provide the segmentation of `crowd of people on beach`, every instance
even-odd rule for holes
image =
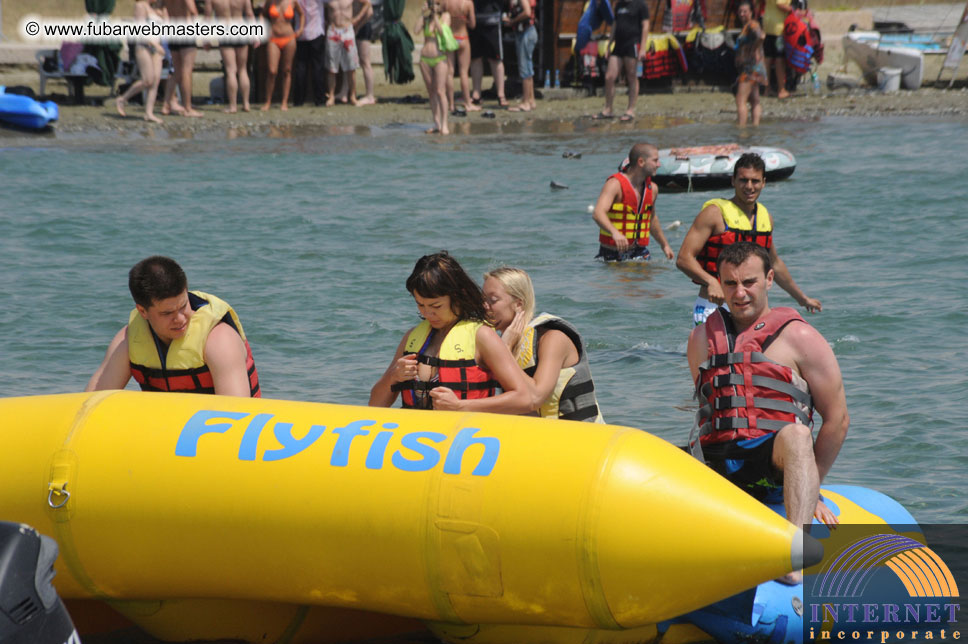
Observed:
[[[371,43],[378,38],[372,0],[268,0],[256,10],[252,0],[180,0],[136,0],[134,20],[190,20],[200,15],[200,4],[206,17],[228,20],[251,20],[260,15],[268,22],[270,33],[266,41],[241,39],[218,41],[224,68],[226,112],[243,111],[250,111],[251,81],[248,69],[253,47],[265,47],[264,111],[271,109],[278,83],[280,110],[305,103],[310,85],[316,106],[332,106],[337,102],[359,106],[375,104]],[[538,41],[536,0],[425,0],[413,31],[424,38],[418,65],[428,93],[433,122],[427,133],[449,134],[448,117],[482,111],[484,60],[488,62],[498,109],[527,113],[536,109],[534,50]],[[745,125],[751,113],[753,126],[761,119],[760,88],[770,84],[770,71],[775,72],[778,98],[786,98],[787,59],[784,52],[784,16],[804,12],[795,8],[797,0],[766,0],[758,16],[752,0],[738,0],[735,17],[740,28],[735,47],[737,123]],[[144,119],[161,123],[154,110],[167,55],[173,68],[164,89],[161,115],[202,116],[191,104],[193,72],[197,49],[194,44],[161,42],[158,38],[135,44],[132,54],[141,77],[116,99],[116,110],[124,117],[129,99],[144,91]],[[640,78],[647,56],[651,17],[645,0],[617,0],[608,8],[613,21],[608,37],[603,109],[594,118],[615,119],[613,107],[617,83],[624,76],[629,104],[619,120],[635,119]],[[701,19],[694,2],[666,0],[662,29],[667,32],[688,28]],[[503,31],[513,31],[522,99],[512,107],[507,100]],[[357,97],[355,70],[362,70],[364,95]],[[454,76],[459,79],[460,101],[456,100]],[[600,5],[608,0],[591,0]]]
[[[765,184],[765,164],[757,154],[747,152],[735,164],[732,196],[707,200],[686,234],[675,265],[700,288],[686,354],[700,408],[686,449],[758,499],[783,500],[789,519],[796,525],[808,524],[814,516],[832,527],[838,521],[819,495],[819,486],[839,452],[850,422],[838,363],[827,341],[792,308],[769,306],[768,292],[775,281],[809,312],[821,312],[822,304],[799,289],[773,243],[774,218],[758,199]],[[400,397],[403,408],[536,415],[550,419],[605,423],[596,394],[586,344],[578,328],[558,315],[538,312],[532,280],[523,269],[505,266],[486,272],[480,286],[448,252],[442,251],[419,258],[405,284],[423,321],[404,333],[385,372],[372,387],[368,404],[388,408]],[[253,353],[234,308],[213,294],[189,289],[186,275],[173,259],[154,255],[139,262],[129,271],[129,287],[135,306],[87,386],[87,391],[124,388],[132,378],[145,390],[259,397],[262,391]],[[657,191],[652,179],[659,164],[656,146],[643,142],[633,145],[623,168],[606,179],[592,216],[599,229],[600,258],[606,262],[647,261],[653,236],[667,258],[674,257],[655,211]],[[814,442],[812,429],[814,410],[823,418]],[[799,583],[799,571],[780,581]]]

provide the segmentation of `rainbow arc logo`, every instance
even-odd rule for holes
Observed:
[[[916,540],[898,534],[878,534],[863,538],[842,551],[825,565],[815,580],[813,590],[815,595],[827,597],[859,597],[863,595],[874,571],[885,566],[893,572],[904,586],[910,597],[924,598],[931,597],[958,597],[959,593],[956,581],[947,565],[934,551]]]

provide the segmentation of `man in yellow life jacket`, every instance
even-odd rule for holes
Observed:
[[[257,397],[261,395],[258,377],[250,347],[235,311],[221,298],[199,291],[188,291],[186,274],[174,260],[161,256],[151,256],[136,264],[129,272],[129,288],[135,303],[127,325],[118,332],[110,343],[103,361],[89,381],[85,390],[90,391],[124,388],[133,376],[144,391],[184,392]]]
[[[760,156],[754,153],[744,153],[736,162],[733,173],[734,196],[730,199],[713,199],[706,202],[684,238],[676,260],[677,267],[701,287],[694,308],[694,324],[699,325],[725,301],[716,266],[717,258],[724,247],[740,241],[749,241],[761,246],[769,252],[778,285],[811,313],[823,310],[820,301],[807,296],[794,281],[786,265],[777,254],[773,238],[774,222],[769,212],[758,200],[765,183],[765,164]]]
[[[654,236],[668,259],[672,259],[674,254],[665,237],[655,210],[658,188],[652,180],[660,164],[657,147],[643,142],[634,145],[629,152],[628,163],[621,171],[610,176],[603,187],[593,211],[593,219],[598,224],[600,249],[597,256],[606,261],[620,261],[632,259],[648,260],[650,253],[648,247],[650,237]]]

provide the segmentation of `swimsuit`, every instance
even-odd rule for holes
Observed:
[[[447,59],[446,53],[435,56],[429,56],[421,55],[421,61],[427,64],[431,68],[433,68],[440,63]],[[436,38],[433,32],[430,30],[429,25],[425,25],[423,30],[425,39],[430,38]]]
[[[285,48],[295,37],[295,35],[288,35],[290,36],[278,37],[270,37],[270,41],[274,44],[281,50]]]
[[[294,7],[290,4],[282,13],[283,17],[287,20],[292,20],[294,17]],[[278,18],[280,15],[280,13],[277,5],[270,5],[268,12],[270,18]]]
[[[354,31],[352,26],[340,28],[329,25],[326,32],[327,43],[327,69],[333,73],[353,71],[359,67],[359,61]]]
[[[293,35],[277,37],[270,37],[270,41],[274,44],[281,50],[285,48],[295,37],[294,33]],[[294,9],[291,3],[281,14],[286,21],[294,19]],[[274,4],[269,6],[268,11],[269,18],[275,19],[280,17],[280,12],[277,5]]]

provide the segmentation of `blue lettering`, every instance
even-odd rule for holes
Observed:
[[[824,621],[830,621],[836,624],[839,620],[839,604],[834,604],[826,603],[823,604],[824,612],[825,616]]]
[[[856,622],[855,614],[856,610],[861,607],[857,604],[846,604],[843,606],[847,608],[847,623],[852,623]]]
[[[325,425],[312,425],[306,436],[297,440],[292,434],[293,424],[277,422],[274,428],[274,434],[277,440],[283,447],[275,450],[266,450],[263,456],[263,461],[277,461],[293,456],[304,450],[315,442],[325,430]]]
[[[819,612],[820,604],[813,603],[811,606],[811,617],[810,622],[820,622]]]
[[[384,461],[385,453],[389,441],[394,432],[388,431],[378,433],[375,437],[367,456],[365,464],[367,469],[382,469]],[[384,423],[382,428],[389,429],[395,429],[399,425],[395,423]]]
[[[240,446],[238,456],[239,460],[248,461],[253,461],[256,459],[258,442],[262,431],[267,423],[274,416],[271,414],[257,414],[250,422],[243,436]]]
[[[345,467],[348,463],[349,450],[353,440],[356,437],[370,434],[368,430],[362,430],[361,427],[375,425],[377,421],[369,420],[359,420],[351,422],[344,427],[333,429],[333,433],[337,434],[339,437],[336,443],[331,459],[331,466]]]
[[[898,615],[901,607],[897,604],[882,604],[883,612],[883,621],[887,623],[899,623],[900,619]]]
[[[920,604],[915,605],[904,603],[905,613],[905,617],[904,619],[905,623],[909,623],[913,620],[909,619],[913,616],[915,624],[920,622]]]
[[[419,454],[422,458],[415,460],[408,459],[399,452],[394,453],[391,459],[393,465],[403,471],[417,472],[430,470],[440,461],[440,455],[434,447],[420,443],[420,439],[426,439],[438,443],[446,440],[446,435],[434,432],[414,432],[404,436],[401,440],[401,446]]]
[[[944,604],[945,608],[947,608],[949,612],[949,616],[948,623],[957,623],[957,619],[956,614],[960,609],[960,603],[958,604]]]
[[[940,605],[936,604],[927,604],[925,607],[926,614],[925,617],[925,621],[929,623],[936,623],[940,622],[940,618],[939,613]]]
[[[473,439],[474,434],[478,432],[480,428],[464,428],[459,431],[452,444],[445,460],[443,473],[450,474],[460,474],[464,453],[472,444],[483,445],[484,453],[472,474],[478,476],[486,476],[490,474],[496,463],[500,449],[500,443],[499,439],[492,437]]]
[[[877,617],[876,611],[879,606],[876,604],[869,603],[865,603],[863,606],[864,614],[863,621],[867,623],[876,623],[879,621]]]
[[[232,423],[213,423],[209,424],[206,422],[217,418],[239,420],[246,417],[249,413],[206,410],[199,410],[185,424],[179,436],[175,450],[176,456],[194,457],[197,453],[197,444],[201,435],[208,433],[224,433],[231,427]]]

